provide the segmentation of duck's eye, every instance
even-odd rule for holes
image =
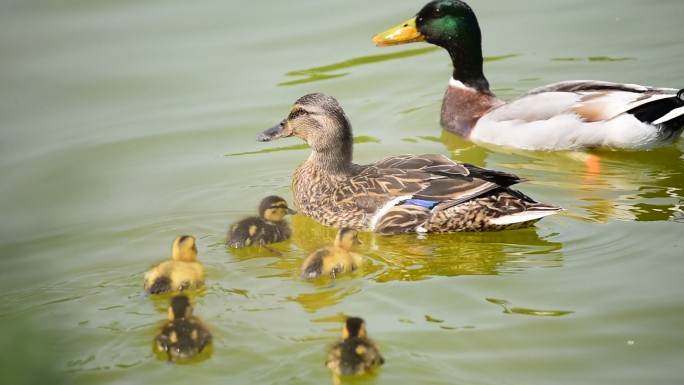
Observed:
[[[300,116],[308,114],[306,113],[308,112],[302,109],[297,109],[292,111],[291,111],[288,117],[288,120],[294,119]]]
[[[432,16],[437,18],[443,16],[443,11],[439,8],[435,8],[432,12]]]

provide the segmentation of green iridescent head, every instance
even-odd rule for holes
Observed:
[[[422,34],[427,42],[447,48],[454,45],[465,44],[469,44],[479,46],[481,41],[481,33],[477,19],[471,8],[464,2],[456,0],[436,0],[428,3],[419,11],[416,17],[416,26],[419,33]]]
[[[435,0],[426,4],[415,17],[395,27],[374,36],[372,40],[379,46],[387,46],[424,41],[445,48],[451,57],[454,68],[454,78],[468,85],[484,90],[488,89],[488,84],[482,72],[483,61],[481,43],[481,31],[475,14],[467,4],[458,0]]]

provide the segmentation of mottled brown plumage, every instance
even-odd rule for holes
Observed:
[[[481,231],[529,226],[541,218],[559,211],[558,207],[537,202],[508,187],[524,180],[514,175],[455,162],[442,155],[404,155],[387,157],[369,165],[352,164],[353,140],[351,126],[345,114],[335,99],[327,95],[317,93],[303,96],[293,106],[288,117],[278,125],[257,135],[257,140],[265,141],[292,136],[299,137],[311,146],[313,154],[296,169],[292,182],[295,203],[302,213],[328,226],[371,230],[383,235],[414,231],[424,232]]]

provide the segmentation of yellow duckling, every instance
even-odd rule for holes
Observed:
[[[198,288],[202,286],[204,282],[204,271],[201,263],[196,261],[198,252],[196,246],[194,236],[185,235],[177,237],[174,241],[172,248],[172,260],[163,261],[155,265],[145,274],[144,287],[145,291],[150,294],[157,294],[175,291],[180,291],[191,288]]]
[[[360,255],[351,251],[359,243],[357,230],[345,227],[340,229],[336,236],[333,246],[321,248],[314,252],[304,259],[301,269],[301,274],[302,278],[314,278],[322,275],[326,275],[330,274],[334,278],[340,273],[356,270],[363,262]]]
[[[166,352],[170,361],[188,359],[200,353],[211,342],[212,338],[211,334],[201,320],[192,314],[193,309],[188,298],[184,295],[178,295],[172,298],[168,312],[169,319],[163,326],[154,338],[155,344],[155,348],[159,351]]]
[[[384,360],[377,347],[367,336],[364,319],[357,317],[350,317],[344,322],[342,339],[329,349],[326,365],[336,375],[349,376],[362,374],[370,371],[376,366],[384,364]]]
[[[297,212],[289,208],[287,203],[283,198],[276,196],[268,196],[261,201],[259,209],[259,216],[255,216],[246,218],[233,225],[229,230],[228,237],[227,246],[237,248],[257,244],[261,246],[271,243],[281,242],[291,237],[291,230],[288,223],[284,218],[286,214],[294,214]]]

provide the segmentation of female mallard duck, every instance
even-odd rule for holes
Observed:
[[[374,367],[384,364],[384,359],[375,344],[366,336],[365,320],[357,317],[350,317],[344,322],[342,339],[329,349],[326,365],[331,370],[337,375],[349,376],[362,374],[366,372],[370,372]]]
[[[456,0],[434,0],[424,6],[417,16],[398,26],[374,36],[372,40],[378,47],[423,41],[443,47],[448,51],[454,65],[453,76],[446,91],[441,110],[441,124],[446,130],[476,141],[533,150],[564,150],[603,147],[619,149],[648,149],[671,144],[679,137],[684,129],[684,109],[683,90],[597,81],[565,81],[537,88],[509,102],[503,102],[492,93],[483,72],[483,64],[480,27],[473,11],[466,3]]]
[[[156,349],[167,354],[170,361],[188,359],[200,353],[211,342],[212,336],[208,329],[202,322],[202,321],[192,314],[192,307],[188,298],[183,295],[178,295],[172,298],[168,313],[169,320],[164,324],[154,339]]]
[[[356,244],[360,244],[357,231],[343,226],[337,233],[333,246],[321,248],[309,255],[302,263],[301,274],[302,278],[314,278],[323,275],[330,275],[334,278],[340,273],[352,271],[356,270],[363,262],[361,256],[352,251]]]
[[[177,237],[174,241],[172,248],[172,259],[158,263],[154,266],[145,274],[144,288],[148,294],[157,294],[175,291],[180,291],[191,288],[197,288],[201,287],[204,281],[204,271],[201,263],[196,261],[198,252],[195,243],[195,238],[192,236],[185,235]]]
[[[557,213],[560,207],[539,203],[508,186],[524,180],[514,175],[455,162],[442,155],[403,155],[384,158],[369,165],[352,164],[353,142],[351,125],[339,104],[333,97],[318,93],[306,95],[297,100],[286,119],[277,125],[257,135],[257,140],[264,141],[293,136],[299,137],[310,145],[313,154],[296,169],[292,182],[295,203],[302,213],[325,225],[371,230],[380,234],[393,234],[412,231],[425,232],[486,231],[525,227],[546,216]]]
[[[242,220],[232,226],[229,231],[228,237],[227,246],[237,248],[257,244],[261,246],[271,243],[281,242],[291,237],[291,230],[287,222],[284,218],[286,214],[293,214],[297,212],[289,208],[287,203],[283,198],[276,196],[268,196],[261,201],[259,209],[259,216],[249,217]]]

